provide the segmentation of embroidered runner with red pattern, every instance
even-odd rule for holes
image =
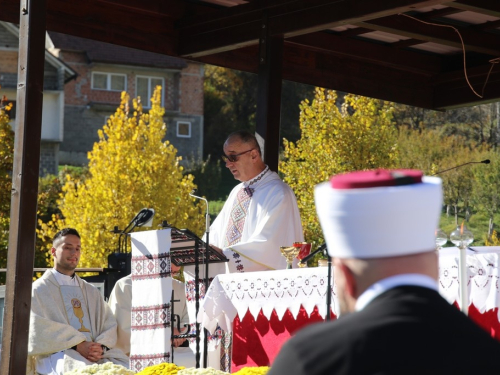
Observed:
[[[230,246],[240,242],[244,226],[246,216],[250,202],[251,198],[251,194],[248,194],[248,189],[242,188],[237,192],[237,197],[234,201],[227,227],[224,247]]]

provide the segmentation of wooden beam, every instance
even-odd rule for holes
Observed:
[[[42,120],[43,89],[45,51],[45,21],[46,4],[45,0],[22,0],[20,5],[21,9],[19,43],[17,110],[12,187],[11,209],[7,265],[6,286],[0,374],[26,374],[31,300],[31,291],[35,248],[40,147]]]
[[[320,32],[310,34],[286,39],[286,45],[295,45],[306,50],[314,50],[323,53],[328,53],[339,56],[345,56],[350,58],[377,64],[398,69],[405,71],[429,75],[437,74],[442,71],[442,59],[437,56],[424,54],[412,51],[403,50],[399,50],[392,48],[392,44],[388,46],[381,44],[373,43],[357,39],[346,38],[330,33]]]
[[[500,17],[500,2],[496,1],[486,0],[456,0],[456,1],[444,4],[445,5],[466,11],[470,11],[473,12],[492,16],[496,17]]]
[[[358,26],[369,28],[373,30],[382,31],[415,39],[423,40],[454,47],[462,49],[462,45],[459,37],[453,29],[448,27],[442,27],[425,24],[401,15],[399,16],[386,17],[363,22],[357,23]],[[467,28],[454,26],[461,34],[464,42],[466,51],[472,51],[486,54],[496,56],[500,55],[500,48],[497,35],[486,33],[482,33],[471,28]]]
[[[12,23],[19,24],[19,16],[20,0],[0,0],[0,20]]]
[[[218,10],[208,6],[204,6],[179,0],[169,0],[168,3],[162,0],[153,0],[146,2],[138,0],[105,0],[68,1],[64,0],[47,0],[47,30],[80,37],[173,56],[177,56],[177,31],[175,27],[175,20],[180,17],[201,13],[208,15]],[[0,19],[12,23],[19,23],[19,0],[0,0]]]
[[[260,35],[259,25],[262,13],[267,10],[269,16],[270,36],[282,36],[286,38],[323,30],[337,26],[351,24],[376,18],[408,11],[418,8],[440,4],[442,0],[417,1],[413,0],[386,0],[382,1],[364,0],[297,0],[292,2],[280,0],[259,2],[229,8],[222,13],[220,17],[213,16],[201,18],[197,16],[191,20],[187,19],[179,21],[180,38],[179,43],[179,55],[190,57],[197,57],[239,48],[257,43]]]
[[[175,48],[177,36],[174,25],[174,18],[165,15],[141,12],[137,10],[132,11],[128,8],[115,5],[111,3],[98,0],[87,0],[83,2],[69,2],[65,0],[50,0],[50,7],[47,14],[47,29],[53,31],[72,35],[135,48],[139,46],[147,50],[156,49],[156,51],[162,50],[164,54],[172,55],[176,54]]]
[[[256,123],[256,136],[261,146],[265,163],[267,164],[272,171],[278,172],[280,140],[280,125],[281,103],[282,79],[283,38],[277,37],[270,37],[267,32],[268,28],[268,20],[265,15],[262,21],[259,56],[258,89]]]
[[[435,79],[434,102],[434,106],[439,109],[447,109],[466,106],[467,105],[476,105],[500,100],[500,68],[495,64],[488,78],[488,73],[490,70],[491,66],[490,64],[468,69],[467,74],[470,83],[474,89],[481,97],[475,94],[467,83],[463,70],[458,70],[454,72],[438,75]]]
[[[433,76],[404,71],[358,60],[344,56],[335,56],[315,50],[305,50],[293,44],[285,43],[284,47],[283,68],[283,79],[296,82],[382,99],[429,109],[433,109],[432,98],[433,89],[432,82]],[[215,65],[256,73],[258,69],[258,48],[251,46],[242,49],[206,56],[196,59],[198,61]]]

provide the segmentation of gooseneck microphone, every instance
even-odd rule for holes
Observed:
[[[473,161],[462,164],[457,166],[440,171],[439,171],[432,175],[433,176],[435,176],[442,173],[447,172],[451,170],[459,168],[466,165],[473,164],[490,164],[490,160],[488,159],[484,159],[486,160],[478,161]]]

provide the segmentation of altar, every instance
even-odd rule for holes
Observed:
[[[233,333],[231,368],[232,373],[245,366],[263,366],[272,364],[282,345],[298,330],[309,324],[324,321],[326,313],[327,267],[317,267],[288,270],[218,275],[213,280],[202,303],[198,319],[208,331],[213,331],[218,324],[224,331]],[[468,250],[467,259],[469,301],[469,316],[493,336],[500,340],[500,326],[499,319],[500,291],[498,270],[499,264],[500,247],[472,247],[476,251]],[[459,257],[457,248],[446,248],[439,251],[439,292],[450,302],[458,306],[460,286],[458,274],[458,261]],[[331,317],[335,318],[339,312],[338,302],[333,281],[332,296]]]
[[[199,319],[204,327],[213,332],[218,325],[225,331],[232,334],[233,340],[231,366],[232,373],[245,366],[263,366],[271,364],[285,341],[298,330],[309,324],[324,321],[327,313],[326,301],[327,285],[327,267],[310,268],[218,275],[213,280],[206,294],[200,310]],[[333,319],[338,313],[337,299],[332,291],[332,304],[330,314]]]

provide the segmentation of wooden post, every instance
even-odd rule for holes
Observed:
[[[45,57],[46,11],[46,0],[21,0],[18,70],[18,82],[14,156],[9,242],[7,262],[7,274],[0,373],[4,375],[16,375],[26,373],[31,294],[34,258],[39,168],[43,94],[44,63]]]
[[[264,15],[261,27],[261,35],[259,46],[258,96],[257,100],[256,135],[262,150],[264,160],[271,170],[278,171],[280,140],[280,121],[282,78],[283,37],[272,37],[268,35],[269,28],[267,15]]]

